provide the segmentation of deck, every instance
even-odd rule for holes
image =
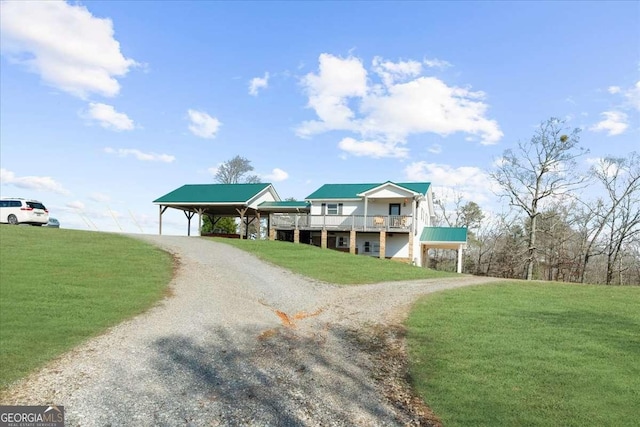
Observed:
[[[322,215],[300,214],[270,214],[270,227],[275,229],[290,230],[296,229],[303,230],[320,230],[324,229],[336,231],[371,231],[410,232],[413,221],[412,216],[402,215],[374,215],[370,216],[358,215]]]

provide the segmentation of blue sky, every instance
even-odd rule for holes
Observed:
[[[238,154],[251,160],[257,174],[275,186],[280,196],[302,199],[324,183],[404,181],[429,181],[443,194],[458,192],[488,210],[501,210],[487,174],[503,150],[531,137],[537,125],[552,116],[567,119],[567,126],[582,128],[581,143],[590,150],[582,166],[607,155],[624,156],[640,147],[640,2],[283,2],[58,2],[2,1],[1,6],[0,141],[1,195],[41,199],[65,228],[157,233],[157,208],[151,201],[184,184],[211,183],[216,166]],[[165,215],[164,232],[184,235],[187,223],[180,211]]]

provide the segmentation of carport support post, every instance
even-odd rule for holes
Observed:
[[[457,273],[462,273],[462,246],[459,246],[458,250],[457,251]]]
[[[256,229],[257,227],[257,239],[260,240],[261,238],[261,219],[260,212],[256,211],[255,215],[256,215],[257,224]]]
[[[297,227],[295,230],[294,228],[294,243],[300,243],[300,231]]]
[[[191,220],[192,218],[195,214],[195,212],[193,212],[183,211],[183,212],[187,218],[188,222],[188,226],[187,235],[190,236],[191,226]]]
[[[164,206],[164,209],[162,205],[159,205],[159,235],[162,235],[162,215],[166,210],[168,207],[169,206]]]
[[[240,216],[240,225],[239,236],[241,240],[243,239],[242,232],[242,228],[244,224],[244,216],[248,208],[243,208],[245,209],[236,209]]]
[[[202,236],[202,216],[204,212],[204,209],[199,209],[197,210],[198,214],[198,232],[199,236]]]
[[[323,228],[321,231],[321,248],[323,249],[327,249],[327,230]]]
[[[385,259],[386,245],[386,231],[382,230],[384,231],[380,231],[380,251],[379,255],[380,259]]]

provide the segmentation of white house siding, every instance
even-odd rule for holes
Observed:
[[[386,238],[386,246],[385,257],[404,258],[408,259],[409,253],[408,234],[404,233],[387,233]]]
[[[408,242],[406,233],[388,233],[386,236],[386,246],[385,257],[408,258]],[[356,245],[359,255],[379,256],[379,252],[380,232],[374,233],[357,233],[356,238]],[[344,249],[349,248],[349,243],[350,233],[338,232],[330,234],[335,235],[336,241],[335,247]],[[365,252],[365,242],[369,242],[370,252]],[[342,237],[343,246],[338,245]]]
[[[255,199],[251,200],[250,207],[253,208],[257,208],[258,205],[263,202],[268,202],[277,201],[269,187],[268,187],[262,192],[263,193],[258,195]]]

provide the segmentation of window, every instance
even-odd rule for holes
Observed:
[[[380,247],[379,243],[371,242],[368,241],[364,242],[364,253],[379,253],[380,249]]]
[[[398,203],[391,203],[393,204],[389,204],[389,215],[393,215],[398,216],[400,215],[400,204]]]
[[[326,205],[326,215],[342,215],[342,211],[343,205],[342,203],[329,203],[327,204]]]
[[[340,248],[346,247],[348,246],[346,237],[342,236],[339,236],[337,240],[337,244],[336,246]]]

